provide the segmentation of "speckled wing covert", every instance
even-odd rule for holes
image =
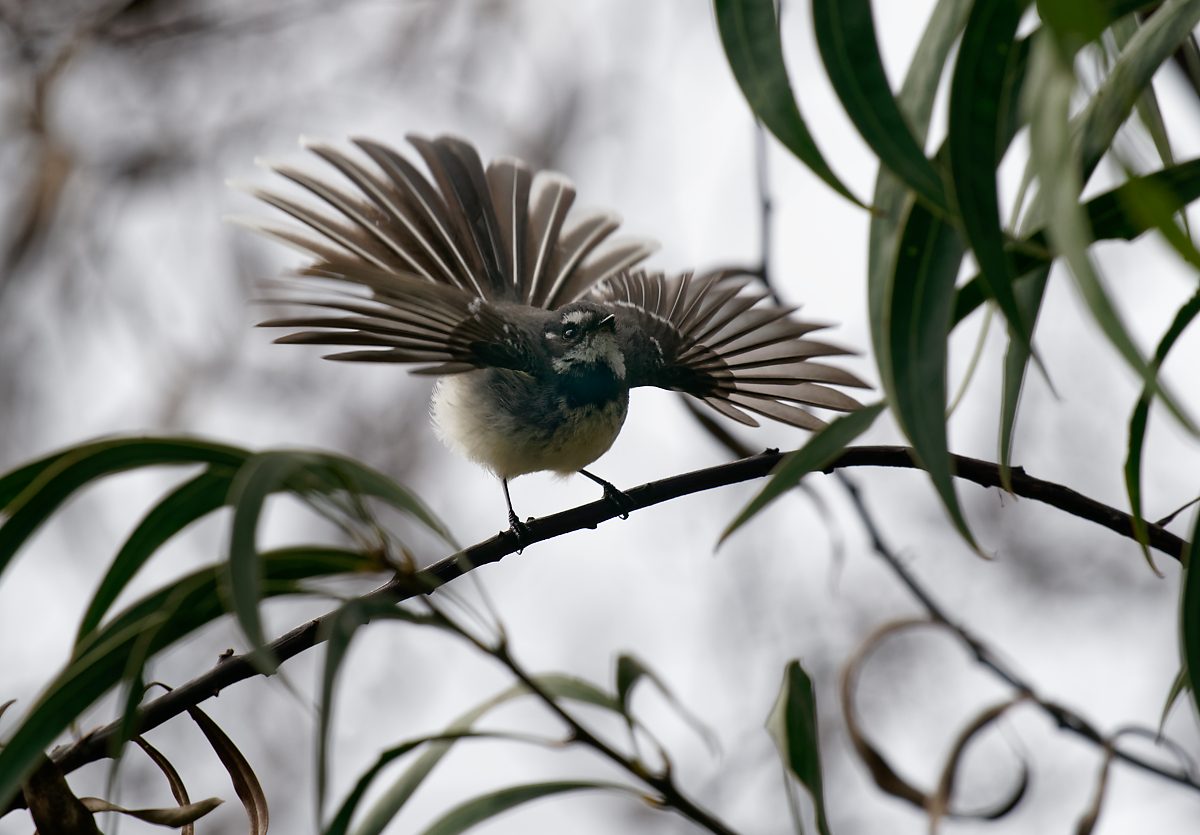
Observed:
[[[656,247],[649,241],[613,238],[620,220],[609,211],[571,212],[576,190],[568,179],[554,172],[533,172],[521,161],[503,157],[484,167],[475,149],[463,140],[446,136],[431,141],[414,135],[407,138],[424,161],[429,177],[394,149],[366,139],[352,140],[369,160],[359,160],[325,144],[308,143],[306,147],[338,171],[351,187],[349,191],[287,165],[272,168],[323,202],[320,210],[266,189],[252,188],[250,193],[301,222],[308,230],[251,223],[256,229],[304,251],[316,259],[299,274],[366,288],[369,295],[328,293],[285,301],[349,315],[294,317],[263,322],[263,326],[321,329],[290,334],[277,341],[349,346],[360,349],[332,354],[331,359],[432,364],[414,370],[427,373],[449,373],[487,365],[521,369],[529,335],[517,327],[537,309],[554,309],[584,296],[594,284],[646,258]]]
[[[865,388],[870,386],[848,371],[816,362],[814,358],[851,353],[840,348],[805,336],[825,326],[801,321],[791,316],[795,309],[769,303],[767,291],[748,289],[756,280],[743,274],[730,272],[672,276],[640,271],[622,273],[605,280],[592,292],[592,298],[614,310],[626,364],[626,380],[630,386],[653,386],[681,391],[698,398],[720,413],[746,425],[759,425],[747,411],[812,431],[826,424],[794,403],[849,412],[861,404],[828,384]]]

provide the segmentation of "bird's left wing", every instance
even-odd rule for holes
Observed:
[[[814,431],[826,423],[797,404],[850,412],[861,404],[829,385],[868,388],[867,384],[846,370],[816,362],[815,358],[851,353],[834,345],[807,338],[807,334],[825,326],[793,319],[793,310],[770,303],[766,291],[749,289],[754,279],[730,272],[672,276],[636,271],[611,277],[596,287],[591,298],[609,307],[617,315],[617,331],[625,357],[626,379],[630,386],[653,386],[681,391],[699,399],[722,414],[747,425],[758,425],[749,412]]]
[[[456,373],[479,367],[533,370],[537,345],[533,335],[541,332],[540,322],[529,322],[543,313],[520,305],[485,300],[464,289],[427,281],[418,277],[356,265],[345,273],[326,267],[312,267],[302,271],[302,275],[338,281],[368,290],[371,295],[333,290],[315,295],[272,299],[294,305],[316,308],[324,313],[273,319],[263,322],[259,326],[298,329],[275,340],[284,343],[343,346],[352,349],[327,355],[327,359],[418,364],[413,373],[438,374]]]
[[[306,147],[336,170],[341,177],[316,176],[292,165],[275,165],[271,168],[316,200],[295,199],[272,188],[247,187],[251,194],[300,222],[300,227],[268,225],[254,218],[245,224],[316,257],[313,266],[348,273],[361,268],[418,276],[434,284],[457,288],[486,301],[519,303],[550,310],[580,298],[597,282],[646,258],[656,247],[649,241],[614,237],[620,221],[612,212],[572,210],[577,191],[569,179],[553,171],[536,171],[514,158],[497,158],[485,167],[474,146],[451,135],[430,140],[414,135],[408,138],[429,171],[426,175],[400,151],[362,137],[352,141],[362,154],[346,153],[326,143],[306,142]]]

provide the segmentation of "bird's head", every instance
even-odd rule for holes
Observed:
[[[543,340],[550,362],[551,370],[558,375],[603,374],[622,381],[625,376],[625,361],[616,332],[616,318],[612,311],[601,305],[589,302],[576,302],[552,312],[544,325]]]

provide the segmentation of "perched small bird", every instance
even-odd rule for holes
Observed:
[[[352,347],[329,359],[417,364],[414,373],[441,375],[433,396],[432,417],[442,441],[491,470],[502,482],[512,530],[519,542],[526,528],[513,510],[508,480],[533,471],[579,472],[601,485],[607,498],[626,511],[629,499],[610,483],[584,469],[609,449],[625,421],[631,387],[652,386],[685,392],[739,423],[757,426],[750,412],[814,431],[824,423],[795,403],[848,412],[860,404],[827,384],[866,387],[854,374],[813,360],[849,352],[806,336],[822,326],[793,319],[793,309],[772,304],[750,276],[729,272],[673,275],[630,270],[655,249],[647,241],[612,238],[620,222],[611,212],[571,213],[576,190],[562,174],[533,171],[518,159],[499,158],[484,167],[475,149],[462,139],[408,137],[431,176],[395,150],[364,138],[353,141],[366,158],[357,159],[323,143],[306,146],[339,172],[353,189],[349,191],[285,165],[273,169],[321,200],[323,212],[268,190],[252,189],[253,195],[299,220],[308,230],[254,224],[259,230],[307,252],[316,259],[298,273],[299,280],[330,279],[342,286],[286,301],[322,309],[322,314],[270,320],[262,326],[301,329],[275,341]]]

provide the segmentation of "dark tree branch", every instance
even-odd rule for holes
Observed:
[[[748,458],[667,478],[627,490],[633,509],[641,509],[691,494],[767,476],[785,455],[775,450]],[[510,533],[504,532],[413,574],[398,577],[367,595],[371,599],[401,602],[448,582],[481,565],[496,562],[517,550],[517,542]],[[231,685],[261,674],[246,655],[226,657],[209,671],[147,704],[139,711],[132,728],[140,734],[162,724]],[[1016,467],[1011,475],[1014,495],[1043,502],[1082,519],[1092,521],[1131,539],[1135,537],[1130,516],[1061,485],[1035,478]],[[529,522],[526,546],[595,525],[617,516],[621,511],[603,499]],[[95,730],[73,744],[58,747],[51,755],[65,773],[109,756],[121,731],[119,721]],[[876,466],[919,469],[909,448],[898,446],[861,446],[847,449],[827,468],[827,472],[850,467]],[[321,630],[328,616],[307,622],[278,638],[269,646],[281,663],[321,642]],[[955,455],[956,476],[986,487],[1000,487],[1000,468],[996,463]],[[1184,552],[1185,541],[1151,522],[1147,522],[1151,547],[1179,560]]]

